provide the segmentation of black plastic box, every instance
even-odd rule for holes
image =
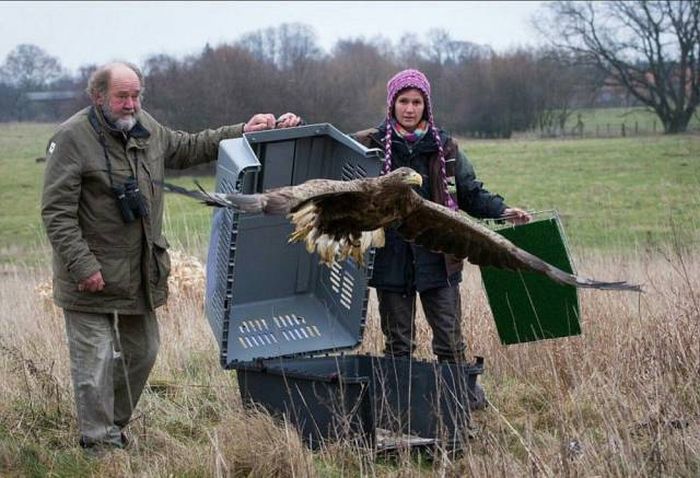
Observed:
[[[286,416],[299,430],[304,440],[316,449],[325,439],[357,441],[362,445],[374,446],[376,442],[376,430],[381,429],[396,435],[407,435],[437,439],[446,444],[459,445],[467,437],[470,423],[469,404],[478,398],[473,396],[478,375],[483,372],[483,362],[480,358],[473,364],[437,364],[403,358],[351,355],[342,355],[333,357],[268,360],[263,367],[250,366],[238,368],[239,385],[244,401],[261,404],[272,413]]]

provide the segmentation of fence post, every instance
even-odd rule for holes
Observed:
[[[610,124],[608,123],[606,124],[607,128],[607,136],[610,136]]]
[[[656,125],[657,123],[655,118],[653,121],[653,133],[656,133]]]
[[[634,131],[635,135],[638,135],[638,121],[635,121],[635,129]]]
[[[624,137],[626,136],[625,123],[622,123],[621,126],[621,136]]]

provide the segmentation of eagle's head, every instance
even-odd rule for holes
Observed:
[[[391,178],[391,181],[398,181],[402,183],[406,184],[410,186],[422,186],[423,180],[422,176],[418,173],[412,169],[407,167],[400,167],[390,173],[385,177]]]

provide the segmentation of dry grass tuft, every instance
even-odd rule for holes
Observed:
[[[189,255],[182,251],[174,250],[170,250],[171,266],[171,272],[168,281],[170,299],[175,301],[190,300],[201,307],[204,302],[204,294],[206,282],[204,265],[195,257]]]
[[[316,476],[312,453],[302,442],[297,431],[286,422],[280,423],[274,420],[265,411],[251,410],[245,414],[237,414],[221,422],[210,437],[213,458],[213,470],[217,476],[246,476],[309,477]]]

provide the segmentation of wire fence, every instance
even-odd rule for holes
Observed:
[[[664,127],[658,119],[642,121],[597,122],[594,124],[587,124],[584,122],[579,122],[572,126],[561,128],[554,128],[546,130],[535,130],[531,132],[543,138],[618,138],[655,135],[664,133]],[[687,129],[688,132],[700,132],[700,123],[692,120]]]

